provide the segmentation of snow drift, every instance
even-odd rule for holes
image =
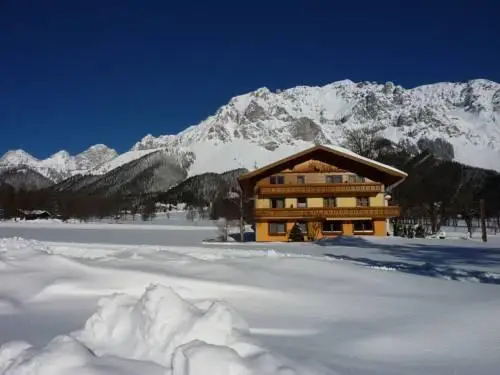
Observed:
[[[124,294],[118,294],[99,300],[97,312],[89,318],[82,330],[55,338],[42,349],[37,349],[24,342],[11,342],[0,347],[0,375],[23,375],[32,374],[47,375],[131,374],[206,375],[272,375],[313,374],[312,370],[296,367],[290,360],[270,353],[261,347],[251,338],[247,324],[232,308],[223,302],[207,301],[194,304],[185,300],[168,287],[152,285],[139,298]]]

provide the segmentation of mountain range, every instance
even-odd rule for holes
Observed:
[[[22,167],[25,167],[35,171],[54,182],[58,182],[73,175],[86,173],[101,165],[118,157],[118,153],[114,150],[102,144],[97,144],[89,148],[76,156],[71,156],[67,151],[62,150],[43,160],[39,160],[23,150],[11,150],[4,154],[0,159],[0,170],[5,170]]]
[[[23,181],[22,176],[38,176],[39,185],[64,184],[66,179],[84,181],[106,180],[105,176],[112,173],[105,186],[124,180],[118,171],[139,176],[138,168],[146,168],[149,182],[140,186],[145,189],[164,189],[177,184],[187,177],[210,172],[221,173],[236,169],[253,169],[315,144],[342,144],[346,130],[376,127],[383,136],[393,141],[407,140],[412,144],[423,138],[442,138],[453,145],[455,160],[473,166],[500,171],[500,84],[482,78],[460,83],[436,83],[409,89],[390,83],[339,81],[320,87],[300,86],[284,90],[271,91],[265,87],[233,98],[205,120],[188,128],[176,135],[145,136],[126,153],[118,155],[116,151],[104,145],[96,145],[75,156],[61,150],[45,160],[39,160],[22,150],[9,151],[0,158],[0,181]],[[164,180],[163,174],[172,172],[174,177]],[[150,179],[163,179],[159,184]],[[134,162],[133,168],[123,167]],[[144,158],[155,154],[146,162]]]

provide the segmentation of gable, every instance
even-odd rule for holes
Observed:
[[[342,172],[343,170],[333,165],[323,161],[316,159],[311,159],[303,162],[297,161],[297,163],[280,171],[279,173],[317,173],[338,172]]]
[[[336,147],[316,146],[282,159],[251,172],[244,174],[238,178],[239,184],[245,192],[251,193],[257,181],[285,170],[296,168],[296,166],[304,164],[310,166],[314,166],[315,162],[306,164],[312,160],[321,161],[315,165],[322,165],[327,164],[331,167],[335,166],[340,169],[354,173],[369,179],[373,181],[377,181],[387,186],[392,186],[399,183],[407,177],[406,173],[395,168],[364,157],[342,148]]]

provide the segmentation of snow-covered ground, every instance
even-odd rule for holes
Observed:
[[[331,240],[318,244],[216,244],[202,241],[217,234],[208,223],[191,224],[179,220],[176,225],[24,223],[0,223],[0,266],[0,346],[0,374],[76,374],[159,374],[182,375],[265,374],[381,374],[388,375],[421,374],[494,375],[500,367],[500,238],[491,236],[487,244],[472,240],[427,240],[388,238],[363,238]]]

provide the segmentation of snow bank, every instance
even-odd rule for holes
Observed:
[[[129,230],[133,229],[144,230],[157,230],[161,231],[165,230],[186,231],[197,231],[201,230],[212,231],[217,228],[215,226],[201,225],[197,225],[193,223],[190,225],[180,225],[174,224],[170,225],[160,224],[150,225],[150,223],[141,225],[140,220],[135,224],[114,223],[100,222],[79,222],[75,221],[69,222],[62,222],[41,220],[39,221],[12,221],[0,222],[0,227],[7,228],[16,228],[20,227],[31,228],[29,227],[44,228],[85,229],[110,230]]]
[[[0,270],[2,262],[7,260],[18,259],[31,258],[37,256],[37,255],[52,254],[52,250],[44,244],[36,240],[25,239],[18,237],[13,237],[11,238],[0,238]]]
[[[124,294],[118,294],[100,300],[97,312],[88,319],[83,330],[54,338],[46,347],[38,350],[23,342],[8,343],[0,347],[0,375],[23,375],[28,374],[51,375],[68,374],[77,375],[126,373],[145,375],[156,372],[171,375],[271,375],[314,374],[311,370],[294,367],[289,360],[271,354],[260,346],[250,337],[248,325],[232,308],[223,302],[211,301],[194,304],[183,299],[170,288],[155,285],[148,287],[140,298]],[[127,363],[134,359],[135,370]]]

